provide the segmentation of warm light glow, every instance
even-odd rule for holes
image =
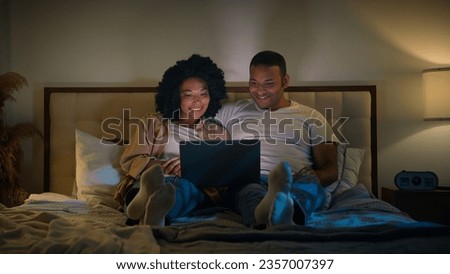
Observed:
[[[423,88],[425,104],[425,113],[424,120],[450,120],[450,67],[448,68],[444,68],[432,69],[424,70],[422,75],[423,83]]]
[[[448,17],[450,9],[450,1],[446,0],[411,0],[409,1],[348,1],[351,5],[352,9],[358,13],[361,19],[371,27],[392,45],[404,52],[416,58],[441,66],[447,66],[450,62],[450,37],[449,33],[450,25],[450,21]]]

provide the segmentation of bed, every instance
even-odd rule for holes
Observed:
[[[286,95],[289,99],[314,107],[323,113],[331,123],[341,143],[338,150],[339,180],[327,188],[327,208],[314,214],[305,226],[287,225],[258,230],[246,227],[241,223],[240,216],[224,208],[205,209],[175,220],[168,226],[125,225],[126,218],[113,198],[115,186],[123,176],[117,162],[138,118],[154,110],[154,87],[49,87],[44,89],[44,192],[32,194],[23,205],[11,208],[0,205],[0,253],[223,253],[227,254],[246,253],[371,253],[450,253],[450,227],[439,224],[415,221],[403,212],[378,198],[377,161],[376,98],[376,86],[294,86],[287,89]],[[247,87],[229,86],[227,102],[248,98]]]

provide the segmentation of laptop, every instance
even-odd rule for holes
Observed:
[[[180,141],[180,154],[181,176],[200,187],[224,187],[254,183],[259,183],[260,179],[260,140],[220,140],[215,141]]]

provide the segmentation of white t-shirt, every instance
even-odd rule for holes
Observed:
[[[195,140],[200,140],[198,133],[194,128],[185,127],[173,122],[169,121],[168,132],[168,141],[165,147],[164,152],[162,156],[162,160],[166,160],[180,155],[179,145],[180,141]]]
[[[321,113],[314,109],[304,105],[291,101],[291,106],[272,111],[262,109],[257,106],[252,99],[248,99],[224,105],[216,116],[216,119],[226,127],[233,139],[260,139],[261,143],[261,174],[268,174],[279,162],[284,161],[289,162],[293,174],[306,166],[312,166],[313,162],[311,148],[313,145],[332,141],[333,133],[332,128]]]

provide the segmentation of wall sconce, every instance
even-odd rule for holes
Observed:
[[[425,102],[425,110],[424,121],[435,121],[450,120],[450,67],[445,68],[440,68],[423,70],[422,74],[424,98]]]

